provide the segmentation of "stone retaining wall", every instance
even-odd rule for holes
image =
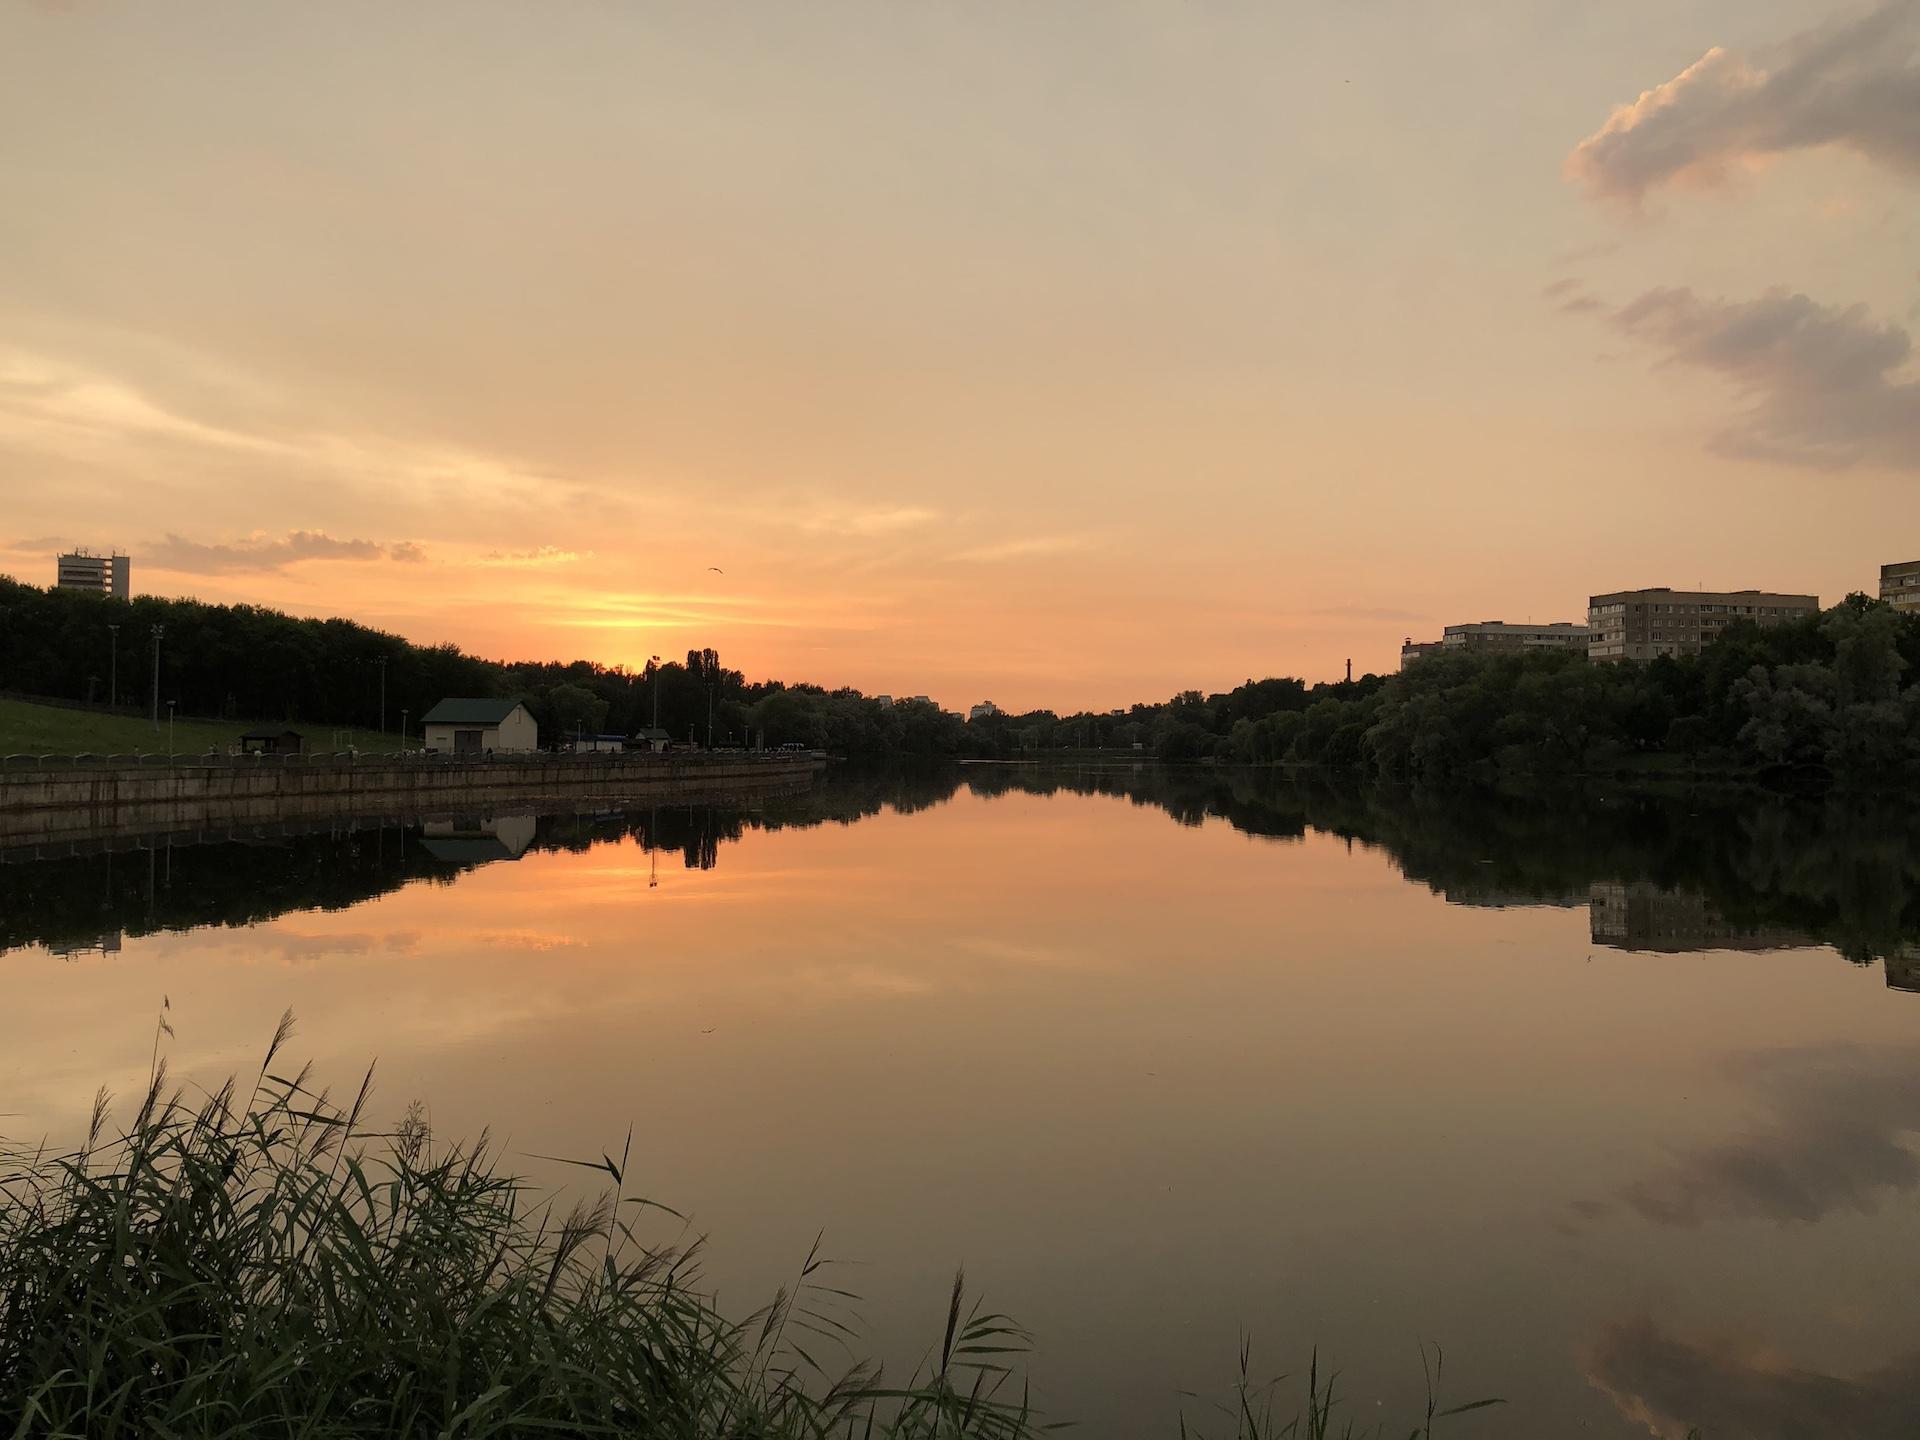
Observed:
[[[590,795],[611,800],[713,799],[805,783],[823,763],[811,754],[695,754],[495,757],[467,760],[438,757],[171,757],[173,764],[122,757],[8,757],[0,765],[0,846],[157,830],[199,830],[334,816],[470,812],[513,797]]]

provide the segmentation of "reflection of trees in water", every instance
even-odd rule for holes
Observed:
[[[912,812],[949,799],[957,786],[951,773],[883,773],[851,776],[811,790],[765,795],[749,803],[580,808],[530,817],[534,836],[528,844],[473,843],[505,825],[487,816],[417,825],[332,822],[303,835],[281,828],[257,839],[174,845],[162,837],[112,852],[0,864],[0,952],[36,943],[67,953],[118,947],[120,937],[206,926],[244,927],[302,910],[343,910],[414,883],[450,884],[482,864],[511,860],[529,851],[584,851],[597,845],[630,841],[646,851],[679,855],[687,869],[713,869],[724,847],[750,830],[848,824],[886,808]]]
[[[1920,819],[1907,807],[1855,797],[1803,798],[1747,790],[1633,795],[1616,786],[1543,790],[1354,788],[1292,779],[1268,770],[1141,766],[1060,771],[1035,767],[969,767],[963,774],[970,790],[988,796],[1011,792],[1108,794],[1159,808],[1185,826],[1215,816],[1248,833],[1294,839],[1310,828],[1383,849],[1406,876],[1458,904],[1586,904],[1600,887],[1631,887],[1700,911],[1695,942],[1672,936],[1658,949],[1717,948],[1726,944],[1831,945],[1857,964],[1885,961],[1889,984],[1910,989],[1916,978],[1915,941],[1920,938]]]
[[[1361,789],[1295,779],[1271,770],[1140,764],[1053,767],[998,765],[838,772],[807,789],[735,805],[621,806],[539,815],[530,850],[578,850],[624,840],[708,870],[748,831],[853,823],[883,811],[912,813],[948,802],[962,787],[984,800],[1015,793],[1105,796],[1161,811],[1185,827],[1217,818],[1248,834],[1291,841],[1314,829],[1384,850],[1408,878],[1459,904],[1580,904],[1597,885],[1636,886],[1699,904],[1702,936],[1746,933],[1832,945],[1857,963],[1888,956],[1890,977],[1915,970],[1913,941],[1920,937],[1920,819],[1900,808],[1832,797],[1814,800],[1746,792],[1630,796],[1613,787],[1543,791]],[[340,909],[417,880],[452,882],[473,864],[428,855],[412,827],[376,826],[278,838],[258,845],[222,844],[171,849],[168,877],[150,880],[144,852],[0,865],[0,949],[29,943],[84,944],[106,933],[254,923],[295,909]]]

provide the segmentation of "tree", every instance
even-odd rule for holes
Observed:
[[[582,685],[562,684],[552,688],[544,698],[549,723],[560,736],[568,738],[583,734],[598,734],[609,708],[609,702]]]

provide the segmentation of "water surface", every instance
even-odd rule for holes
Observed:
[[[529,1153],[597,1155],[633,1130],[639,1182],[712,1236],[706,1276],[743,1313],[791,1276],[821,1228],[888,1362],[910,1366],[934,1334],[953,1269],[1037,1332],[1036,1391],[1098,1434],[1168,1435],[1184,1389],[1222,1395],[1244,1330],[1268,1371],[1300,1367],[1317,1342],[1363,1418],[1407,1416],[1421,1396],[1419,1342],[1445,1345],[1449,1397],[1507,1396],[1462,1434],[1644,1436],[1688,1421],[1752,1436],[1912,1436],[1920,1411],[1920,835],[1896,810],[1719,796],[1354,796],[1234,772],[975,768],[944,775],[847,777],[754,807],[632,810],[611,806],[0,864],[0,1106],[5,1134],[71,1133],[101,1082],[130,1095],[146,1076],[158,1006],[169,997],[174,1071],[205,1083],[252,1064],[284,1007],[301,1020],[294,1049],[345,1090],[374,1056],[386,1110],[423,1098],[443,1134],[493,1129],[517,1164],[558,1183]]]

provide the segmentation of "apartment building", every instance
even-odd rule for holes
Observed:
[[[1400,669],[1404,670],[1417,661],[1429,655],[1437,653],[1442,649],[1441,641],[1416,642],[1409,636],[1404,639],[1400,654]]]
[[[1566,649],[1585,654],[1591,642],[1588,626],[1567,622],[1537,625],[1488,620],[1446,626],[1440,641],[1416,642],[1409,636],[1402,643],[1400,665],[1402,670],[1428,655],[1472,651],[1507,651],[1540,648]]]
[[[1591,645],[1589,626],[1572,622],[1557,622],[1541,625],[1489,620],[1448,626],[1443,629],[1441,645],[1444,650],[1515,650],[1542,647],[1584,651]]]
[[[121,599],[130,598],[130,562],[128,556],[117,554],[99,556],[83,550],[57,556],[57,588],[89,590]]]
[[[1590,596],[1589,606],[1590,658],[1598,662],[1643,661],[1662,655],[1695,655],[1729,625],[1745,620],[1764,625],[1783,623],[1819,611],[1818,597],[1749,590],[1730,592],[1676,591],[1665,586]]]
[[[1920,611],[1920,560],[1882,564],[1880,571],[1879,598],[1901,611]]]

